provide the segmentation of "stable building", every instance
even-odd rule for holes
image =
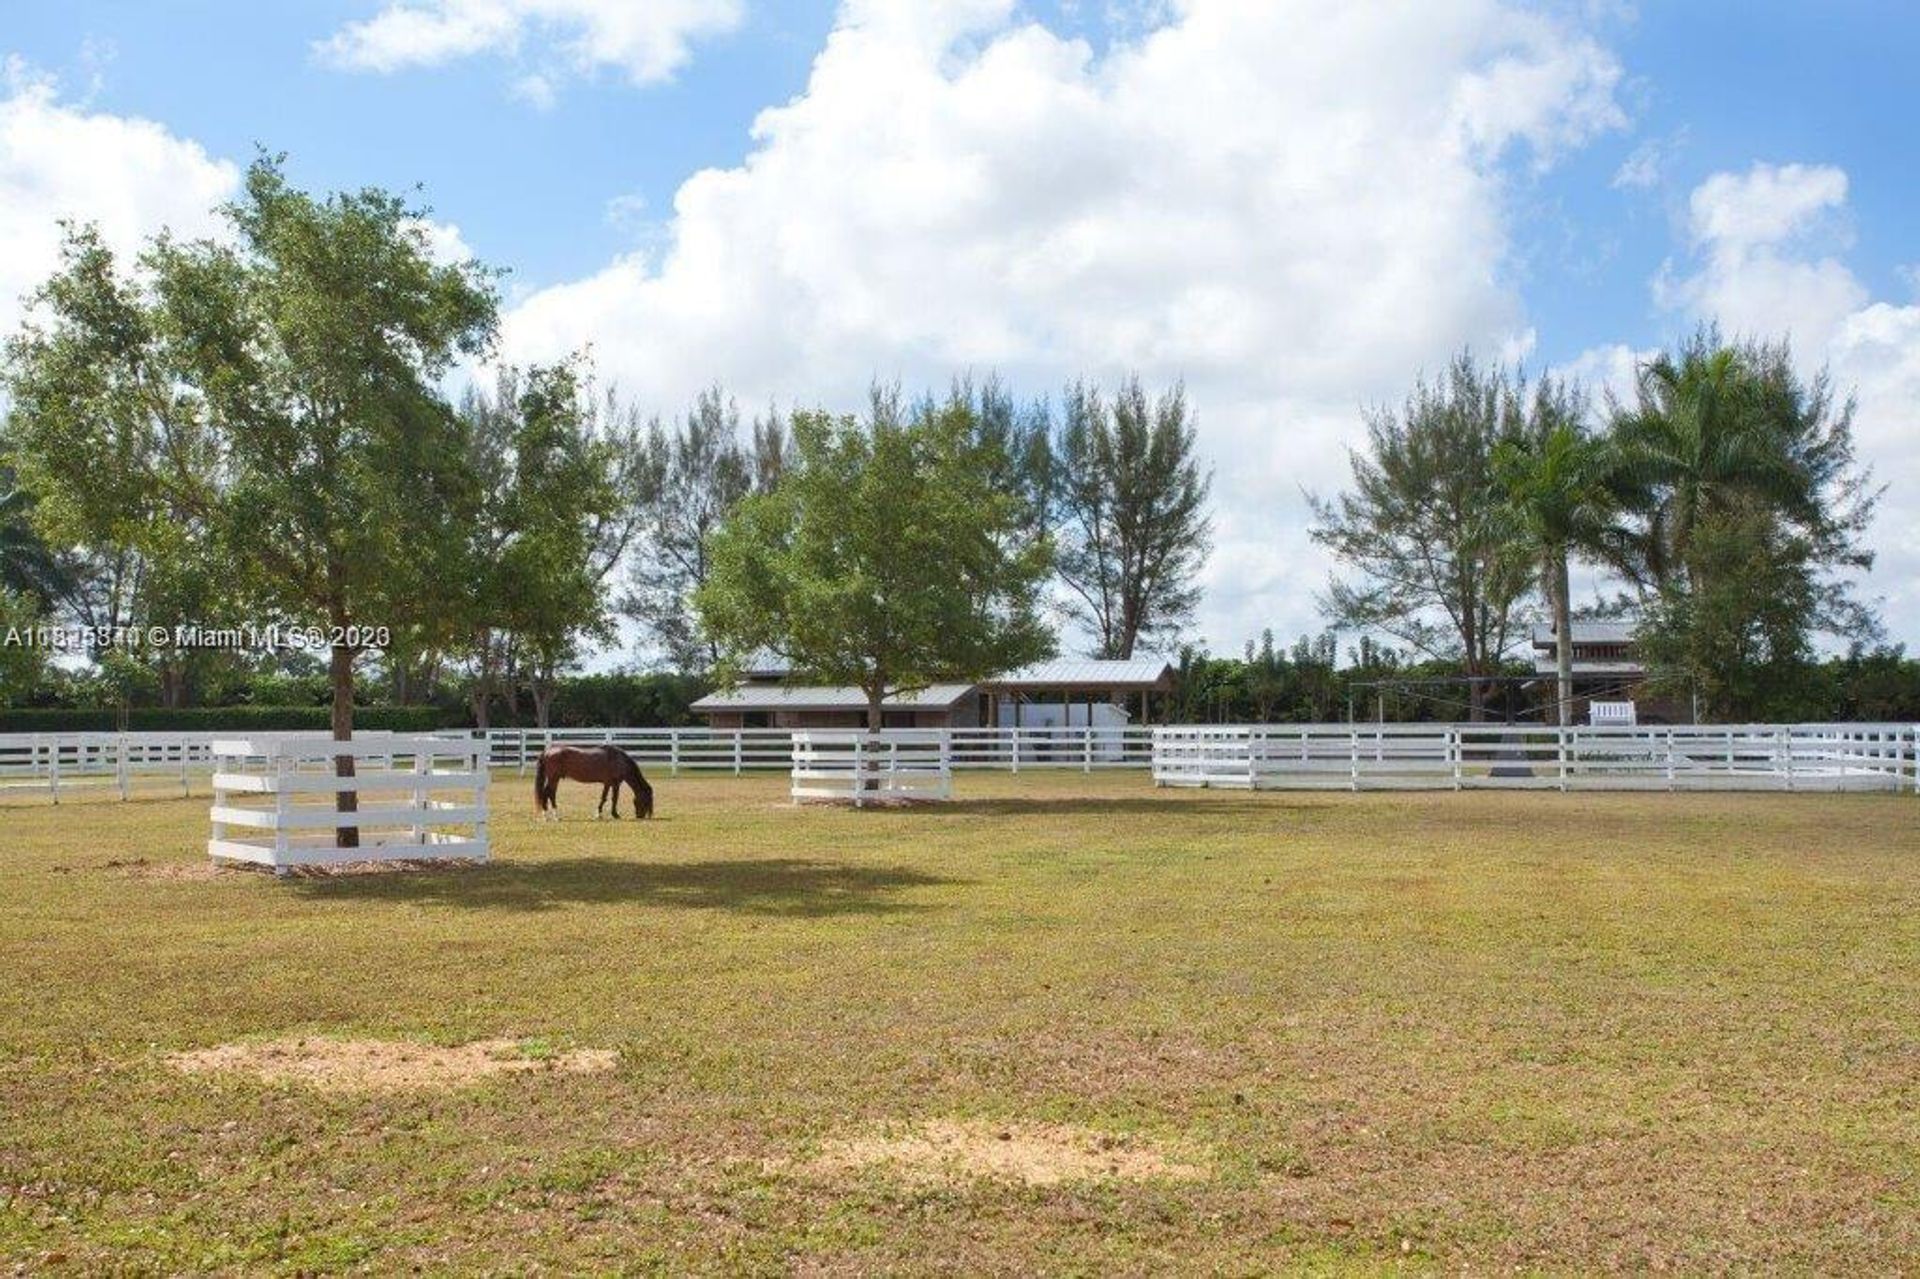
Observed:
[[[1633,623],[1616,621],[1574,621],[1571,625],[1573,718],[1576,723],[1590,722],[1592,703],[1635,703],[1640,723],[1684,722],[1690,718],[1684,708],[1665,699],[1650,699],[1645,690],[1648,674],[1640,655]],[[1558,677],[1556,632],[1552,624],[1534,627],[1531,646],[1537,687],[1549,708],[1557,696]]]
[[[1135,658],[1126,660],[1062,659],[1039,662],[979,683],[940,683],[888,697],[882,705],[883,725],[889,728],[1064,727],[1118,727],[1150,720],[1157,693],[1162,707],[1173,686],[1173,667],[1161,658]],[[859,688],[794,684],[784,663],[764,656],[748,663],[736,688],[715,691],[695,701],[690,708],[714,729],[862,728],[866,725],[867,701]]]

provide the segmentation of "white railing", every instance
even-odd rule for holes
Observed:
[[[217,862],[250,862],[284,873],[294,867],[381,861],[462,859],[487,860],[489,771],[485,766],[483,743],[474,737],[380,736],[346,742],[311,735],[218,739],[210,746],[216,765],[208,854]],[[342,778],[335,773],[339,756],[353,756],[356,774]],[[354,792],[356,808],[346,812],[337,807],[340,793]],[[337,846],[342,829],[356,832],[353,847]]]
[[[952,791],[952,735],[943,730],[890,730],[879,733],[851,730],[796,730],[792,733],[791,796],[794,801],[825,800],[851,803],[856,808],[875,803],[948,800]]]
[[[42,793],[58,804],[64,791],[112,789],[122,799],[130,798],[137,790],[157,788],[189,796],[194,779],[209,777],[214,769],[213,744],[242,734],[217,731],[155,731],[0,734],[0,796],[10,792]],[[246,735],[259,741],[313,735],[274,730]],[[380,740],[393,736],[385,730],[356,734],[359,739]]]
[[[1920,785],[1914,766],[1916,726],[1880,724],[1582,727],[1445,724],[1309,724],[1291,725],[914,730],[945,733],[952,767],[1006,770],[1149,768],[1163,784],[1397,788],[1412,787],[1615,788],[1891,788]],[[59,800],[75,789],[128,797],[138,792],[189,794],[213,771],[211,742],[238,734],[210,732],[130,732],[126,733],[0,734],[0,799],[13,792]],[[484,734],[485,758],[491,768],[527,771],[548,744],[613,743],[652,769],[732,772],[791,769],[795,734],[789,729],[625,728],[495,729]],[[311,734],[257,733],[257,740]]]
[[[1293,789],[1808,790],[1920,791],[1920,725],[1887,724],[1570,727],[1485,724],[1357,724],[1342,725],[1174,726],[1154,729],[1153,774],[1156,785]]]
[[[830,730],[669,728],[620,728],[578,729],[492,729],[487,734],[491,766],[528,771],[543,749],[552,744],[611,744],[622,748],[643,765],[664,765],[673,773],[684,770],[719,770],[739,773],[753,769],[789,769],[793,762],[795,731],[856,731]],[[948,735],[953,766],[1020,770],[1024,768],[1072,768],[1084,771],[1120,767],[1145,768],[1151,763],[1152,730],[1146,726],[1082,727],[1049,728],[962,728],[947,730],[886,730],[890,732],[940,732]]]

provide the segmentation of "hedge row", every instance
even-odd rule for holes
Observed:
[[[179,709],[135,708],[124,712],[114,709],[0,709],[0,733],[112,732],[124,729],[138,731],[326,731],[332,726],[328,707],[235,706]],[[424,732],[463,726],[464,718],[459,711],[435,707],[364,707],[355,709],[355,729],[370,731]]]

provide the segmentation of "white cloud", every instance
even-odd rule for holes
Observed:
[[[1636,386],[1639,367],[1657,353],[1651,350],[1639,350],[1624,344],[1612,344],[1588,349],[1571,360],[1550,369],[1551,375],[1559,379],[1578,382],[1590,391],[1596,406],[1604,404],[1608,395],[1623,403],[1631,402]]]
[[[1848,188],[1847,174],[1830,166],[1756,164],[1744,174],[1715,173],[1694,189],[1689,202],[1689,234],[1699,261],[1690,274],[1676,275],[1670,266],[1656,282],[1656,298],[1667,308],[1716,317],[1732,331],[1790,335],[1814,348],[1825,344],[1845,318],[1867,302],[1867,292],[1838,256],[1821,250],[1847,243],[1844,215]]]
[[[1650,190],[1661,183],[1687,139],[1687,131],[1682,129],[1669,136],[1647,139],[1633,149],[1615,172],[1611,184],[1615,189]]]
[[[427,218],[411,219],[409,225],[423,236],[428,257],[437,264],[445,266],[456,265],[474,260],[477,256],[465,240],[457,224]]]
[[[1889,486],[1872,538],[1881,555],[1867,589],[1886,598],[1889,627],[1899,637],[1920,637],[1920,306],[1880,301],[1839,257],[1827,251],[1832,240],[1844,243],[1848,177],[1841,169],[1822,166],[1756,164],[1745,173],[1716,173],[1693,191],[1691,234],[1698,258],[1690,274],[1677,275],[1671,266],[1655,282],[1656,299],[1691,319],[1716,321],[1728,332],[1770,338],[1791,335],[1796,359],[1808,371],[1827,366],[1841,390],[1857,390],[1856,436],[1862,457]]]
[[[96,223],[109,246],[124,256],[138,251],[146,237],[167,226],[183,237],[213,234],[220,228],[213,208],[236,194],[240,174],[233,164],[209,156],[197,143],[177,137],[155,122],[95,112],[62,103],[53,81],[14,57],[4,66],[4,96],[0,96],[0,245],[0,333],[12,333],[23,313],[22,299],[57,269],[61,219]]]
[[[513,358],[547,358],[591,342],[604,373],[664,409],[718,378],[746,402],[800,399],[852,406],[871,377],[937,384],[957,370],[997,368],[1025,390],[1049,393],[1074,374],[1186,380],[1217,475],[1218,536],[1201,630],[1218,648],[1232,649],[1267,624],[1285,633],[1318,624],[1310,599],[1327,566],[1308,543],[1299,485],[1340,483],[1364,404],[1395,398],[1465,342],[1486,353],[1523,349],[1530,331],[1507,269],[1506,185],[1515,151],[1539,161],[1619,123],[1614,60],[1584,34],[1499,0],[1384,6],[1329,1],[1183,0],[1174,19],[1105,55],[1015,16],[1010,0],[913,4],[850,0],[799,97],[758,117],[745,163],[696,173],[678,190],[661,252],[627,254],[586,278],[540,290],[512,310],[504,339]]]
[[[531,56],[544,64],[543,69],[516,78],[514,94],[539,106],[552,105],[558,76],[564,69],[587,74],[604,67],[620,70],[636,85],[668,80],[688,61],[694,40],[733,31],[743,18],[743,0],[390,0],[374,17],[350,23],[314,46],[316,55],[327,64],[349,70],[391,72],[418,66],[433,66],[484,53]]]

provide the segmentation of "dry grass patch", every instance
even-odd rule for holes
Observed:
[[[315,1037],[223,1045],[170,1055],[169,1064],[186,1073],[240,1072],[274,1083],[291,1082],[323,1090],[350,1092],[390,1092],[463,1087],[500,1074],[550,1072],[581,1073],[611,1069],[618,1059],[614,1051],[589,1049],[555,1052],[512,1039],[479,1040],[455,1047],[400,1041]]]
[[[1144,1139],[1061,1124],[992,1123],[980,1120],[935,1120],[909,1129],[830,1140],[818,1156],[799,1165],[800,1171],[828,1177],[877,1167],[912,1183],[923,1184],[990,1178],[1043,1186],[1082,1180],[1202,1180],[1208,1175],[1204,1167],[1175,1159]]]

